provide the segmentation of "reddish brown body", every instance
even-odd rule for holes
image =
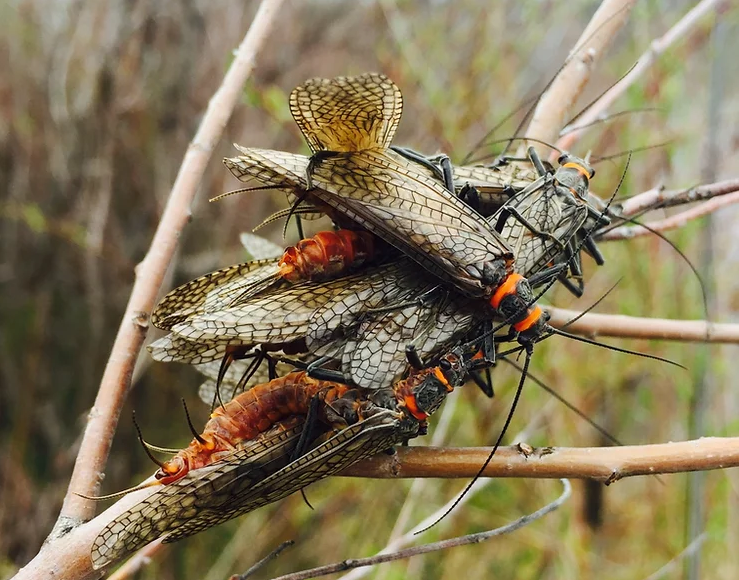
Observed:
[[[181,478],[191,470],[203,467],[216,461],[225,454],[233,452],[240,442],[254,439],[277,423],[291,417],[307,415],[311,401],[316,395],[326,404],[330,404],[352,388],[340,383],[310,378],[304,371],[292,373],[257,386],[239,395],[226,404],[214,410],[199,439],[193,439],[190,445],[164,464],[154,477],[165,485]]]
[[[288,247],[279,263],[280,269],[279,276],[291,282],[296,282],[306,280],[313,280],[330,277],[343,272],[350,268],[361,265],[374,257],[375,249],[375,237],[368,232],[343,230],[320,232],[314,236],[300,241],[294,246]]]

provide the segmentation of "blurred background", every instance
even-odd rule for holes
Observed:
[[[0,577],[8,577],[36,553],[58,515],[83,428],[132,285],[134,267],[146,252],[183,154],[258,5],[257,1],[17,0],[0,5],[0,251]],[[287,3],[208,169],[167,288],[246,257],[238,238],[285,201],[264,191],[208,204],[208,198],[240,186],[219,161],[235,152],[230,144],[307,152],[287,109],[289,91],[307,78],[382,71],[404,91],[405,110],[396,142],[429,153],[443,150],[459,161],[493,125],[540,91],[557,71],[595,10],[598,2],[497,2],[428,0],[362,1],[313,0]],[[576,482],[573,499],[560,510],[516,533],[478,545],[389,565],[370,573],[376,578],[514,577],[519,578],[737,578],[739,557],[739,475],[730,471],[628,479],[611,486]],[[633,112],[590,130],[572,153],[604,156],[653,144],[669,144],[634,155],[621,193],[628,196],[661,184],[674,189],[736,176],[739,154],[738,6],[730,2],[667,52],[613,109]],[[532,372],[626,444],[658,443],[704,435],[738,434],[739,403],[731,377],[737,370],[735,347],[611,339],[607,342],[673,359],[688,367],[688,371],[554,337],[536,350]],[[261,578],[341,559],[371,555],[385,544],[413,482],[334,478],[309,487],[312,512],[297,495],[166,549],[137,578],[224,578],[247,568],[282,541],[293,538],[298,544],[261,572]],[[559,307],[585,308],[618,282],[596,311],[652,317],[705,319],[699,283],[681,257],[663,241],[652,237],[601,244],[608,263],[597,270],[587,263],[587,296],[577,301],[560,288],[546,298]],[[130,486],[155,471],[137,442],[130,416],[134,408],[149,442],[177,448],[191,440],[178,399],[185,397],[196,425],[204,424],[209,409],[197,399],[198,375],[188,367],[149,362],[143,353],[114,443],[102,491],[108,493]],[[737,213],[731,209],[668,234],[704,275],[713,320],[729,322],[737,318]],[[462,509],[420,538],[429,541],[502,525],[553,500],[562,490],[556,481],[493,480]],[[695,4],[663,1],[640,2],[612,47],[600,62],[580,105],[585,105],[624,74],[636,59]],[[607,442],[582,420],[529,381],[509,434],[532,445],[599,446]],[[462,389],[443,416],[450,423],[442,444],[491,446],[499,432],[519,375],[510,368],[496,368],[496,399],[486,401],[476,389]],[[412,526],[458,493],[468,482],[426,480],[409,518]],[[612,192],[626,163],[622,157],[598,164],[594,190],[606,198]],[[281,245],[281,223],[260,232]],[[497,133],[511,135],[523,110]]]

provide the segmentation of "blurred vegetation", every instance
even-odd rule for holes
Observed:
[[[133,268],[146,251],[183,154],[235,48],[251,22],[257,3],[232,0],[54,2],[20,0],[0,5],[0,139],[0,365],[0,577],[6,577],[36,553],[57,516],[74,461],[81,432],[133,282]],[[307,78],[379,70],[389,75],[404,91],[405,111],[397,141],[425,152],[446,151],[459,160],[488,129],[544,86],[557,70],[598,4],[593,2],[491,2],[424,0],[372,3],[315,0],[288,4],[217,150],[182,241],[171,285],[244,258],[237,236],[284,202],[263,192],[208,205],[207,198],[238,186],[217,160],[233,152],[230,143],[306,152],[286,107],[288,91]],[[573,499],[562,510],[514,534],[474,546],[394,564],[374,573],[376,578],[469,578],[647,577],[685,549],[686,475],[633,479],[606,488],[577,482]],[[709,139],[720,144],[715,176],[726,177],[738,160],[738,74],[730,56],[739,52],[736,36],[712,44],[712,18],[707,18],[690,38],[671,49],[619,103],[618,110],[658,107],[660,111],[623,116],[590,132],[574,153],[603,155],[670,140],[670,145],[634,156],[621,193],[630,195],[663,183],[672,188],[699,184],[708,164],[702,153]],[[334,478],[307,489],[313,512],[296,496],[169,548],[137,577],[221,579],[246,568],[286,538],[298,543],[260,573],[265,577],[350,557],[366,556],[383,547],[411,483]],[[540,345],[532,371],[627,444],[686,439],[691,399],[704,375],[555,338]],[[598,311],[670,318],[704,318],[698,283],[678,254],[657,238],[605,244],[607,265],[595,271],[589,263],[587,296],[576,303],[563,289],[551,293],[553,304],[583,308],[620,279],[617,289],[598,306]],[[113,445],[104,491],[126,488],[154,470],[136,442],[129,414],[135,408],[148,440],[175,448],[190,440],[178,398],[185,396],[198,424],[205,421],[207,409],[196,402],[197,373],[178,365],[148,364],[144,354]],[[461,511],[422,537],[430,540],[499,526],[552,500],[561,488],[555,481],[494,480]],[[732,472],[709,472],[702,500],[707,513],[702,578],[736,578],[739,554],[730,548],[739,537],[739,478]],[[618,341],[618,345],[671,358],[693,369],[709,368],[713,375],[706,434],[736,434],[736,395],[731,391],[732,349],[645,341]],[[648,46],[690,8],[691,2],[639,2],[627,27],[599,65],[581,106],[616,81]],[[528,384],[510,434],[527,427],[526,441],[533,445],[603,445],[600,435],[545,393]],[[489,445],[495,440],[518,377],[509,367],[495,369],[497,397],[490,403],[473,390],[462,390],[447,440],[450,445]],[[731,268],[736,240],[732,213],[714,221],[717,320],[731,321],[737,305]],[[457,493],[467,482],[430,480],[412,519],[415,523]],[[705,265],[706,250],[698,240],[708,221],[669,235],[698,266]],[[722,56],[720,117],[718,132],[707,131],[712,61]],[[599,164],[596,190],[606,197],[617,184],[624,159]],[[736,30],[737,9],[722,14],[723,25]],[[281,244],[279,224],[266,233]],[[515,129],[515,119],[498,132],[504,137]],[[666,577],[681,577],[680,565]]]

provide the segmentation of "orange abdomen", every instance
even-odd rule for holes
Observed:
[[[280,276],[291,282],[320,279],[330,277],[362,264],[372,259],[375,253],[375,238],[371,233],[360,231],[343,230],[320,232],[314,236],[300,241],[294,246],[288,247],[279,263],[280,269]]]
[[[312,399],[318,395],[328,404],[341,396],[351,388],[340,383],[313,379],[303,371],[292,373],[257,386],[239,395],[223,406],[214,410],[201,435],[202,441],[194,439],[187,448],[182,450],[170,460],[157,472],[156,477],[163,484],[171,483],[181,478],[190,470],[211,464],[224,454],[231,453],[242,441],[251,440],[270,429],[275,424],[289,417],[307,414]]]

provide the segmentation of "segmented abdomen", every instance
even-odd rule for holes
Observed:
[[[343,272],[350,268],[361,265],[374,257],[375,239],[369,232],[345,230],[332,231],[320,232],[311,238],[303,239],[295,245],[287,248],[279,263],[280,268],[279,275],[290,282],[327,278]]]
[[[183,477],[187,472],[210,464],[235,450],[241,442],[254,439],[280,421],[290,417],[307,415],[311,401],[316,395],[325,403],[333,402],[351,388],[343,384],[310,378],[304,371],[289,374],[253,388],[239,395],[224,405],[214,410],[201,435],[162,466],[155,476],[163,484],[171,483]]]

